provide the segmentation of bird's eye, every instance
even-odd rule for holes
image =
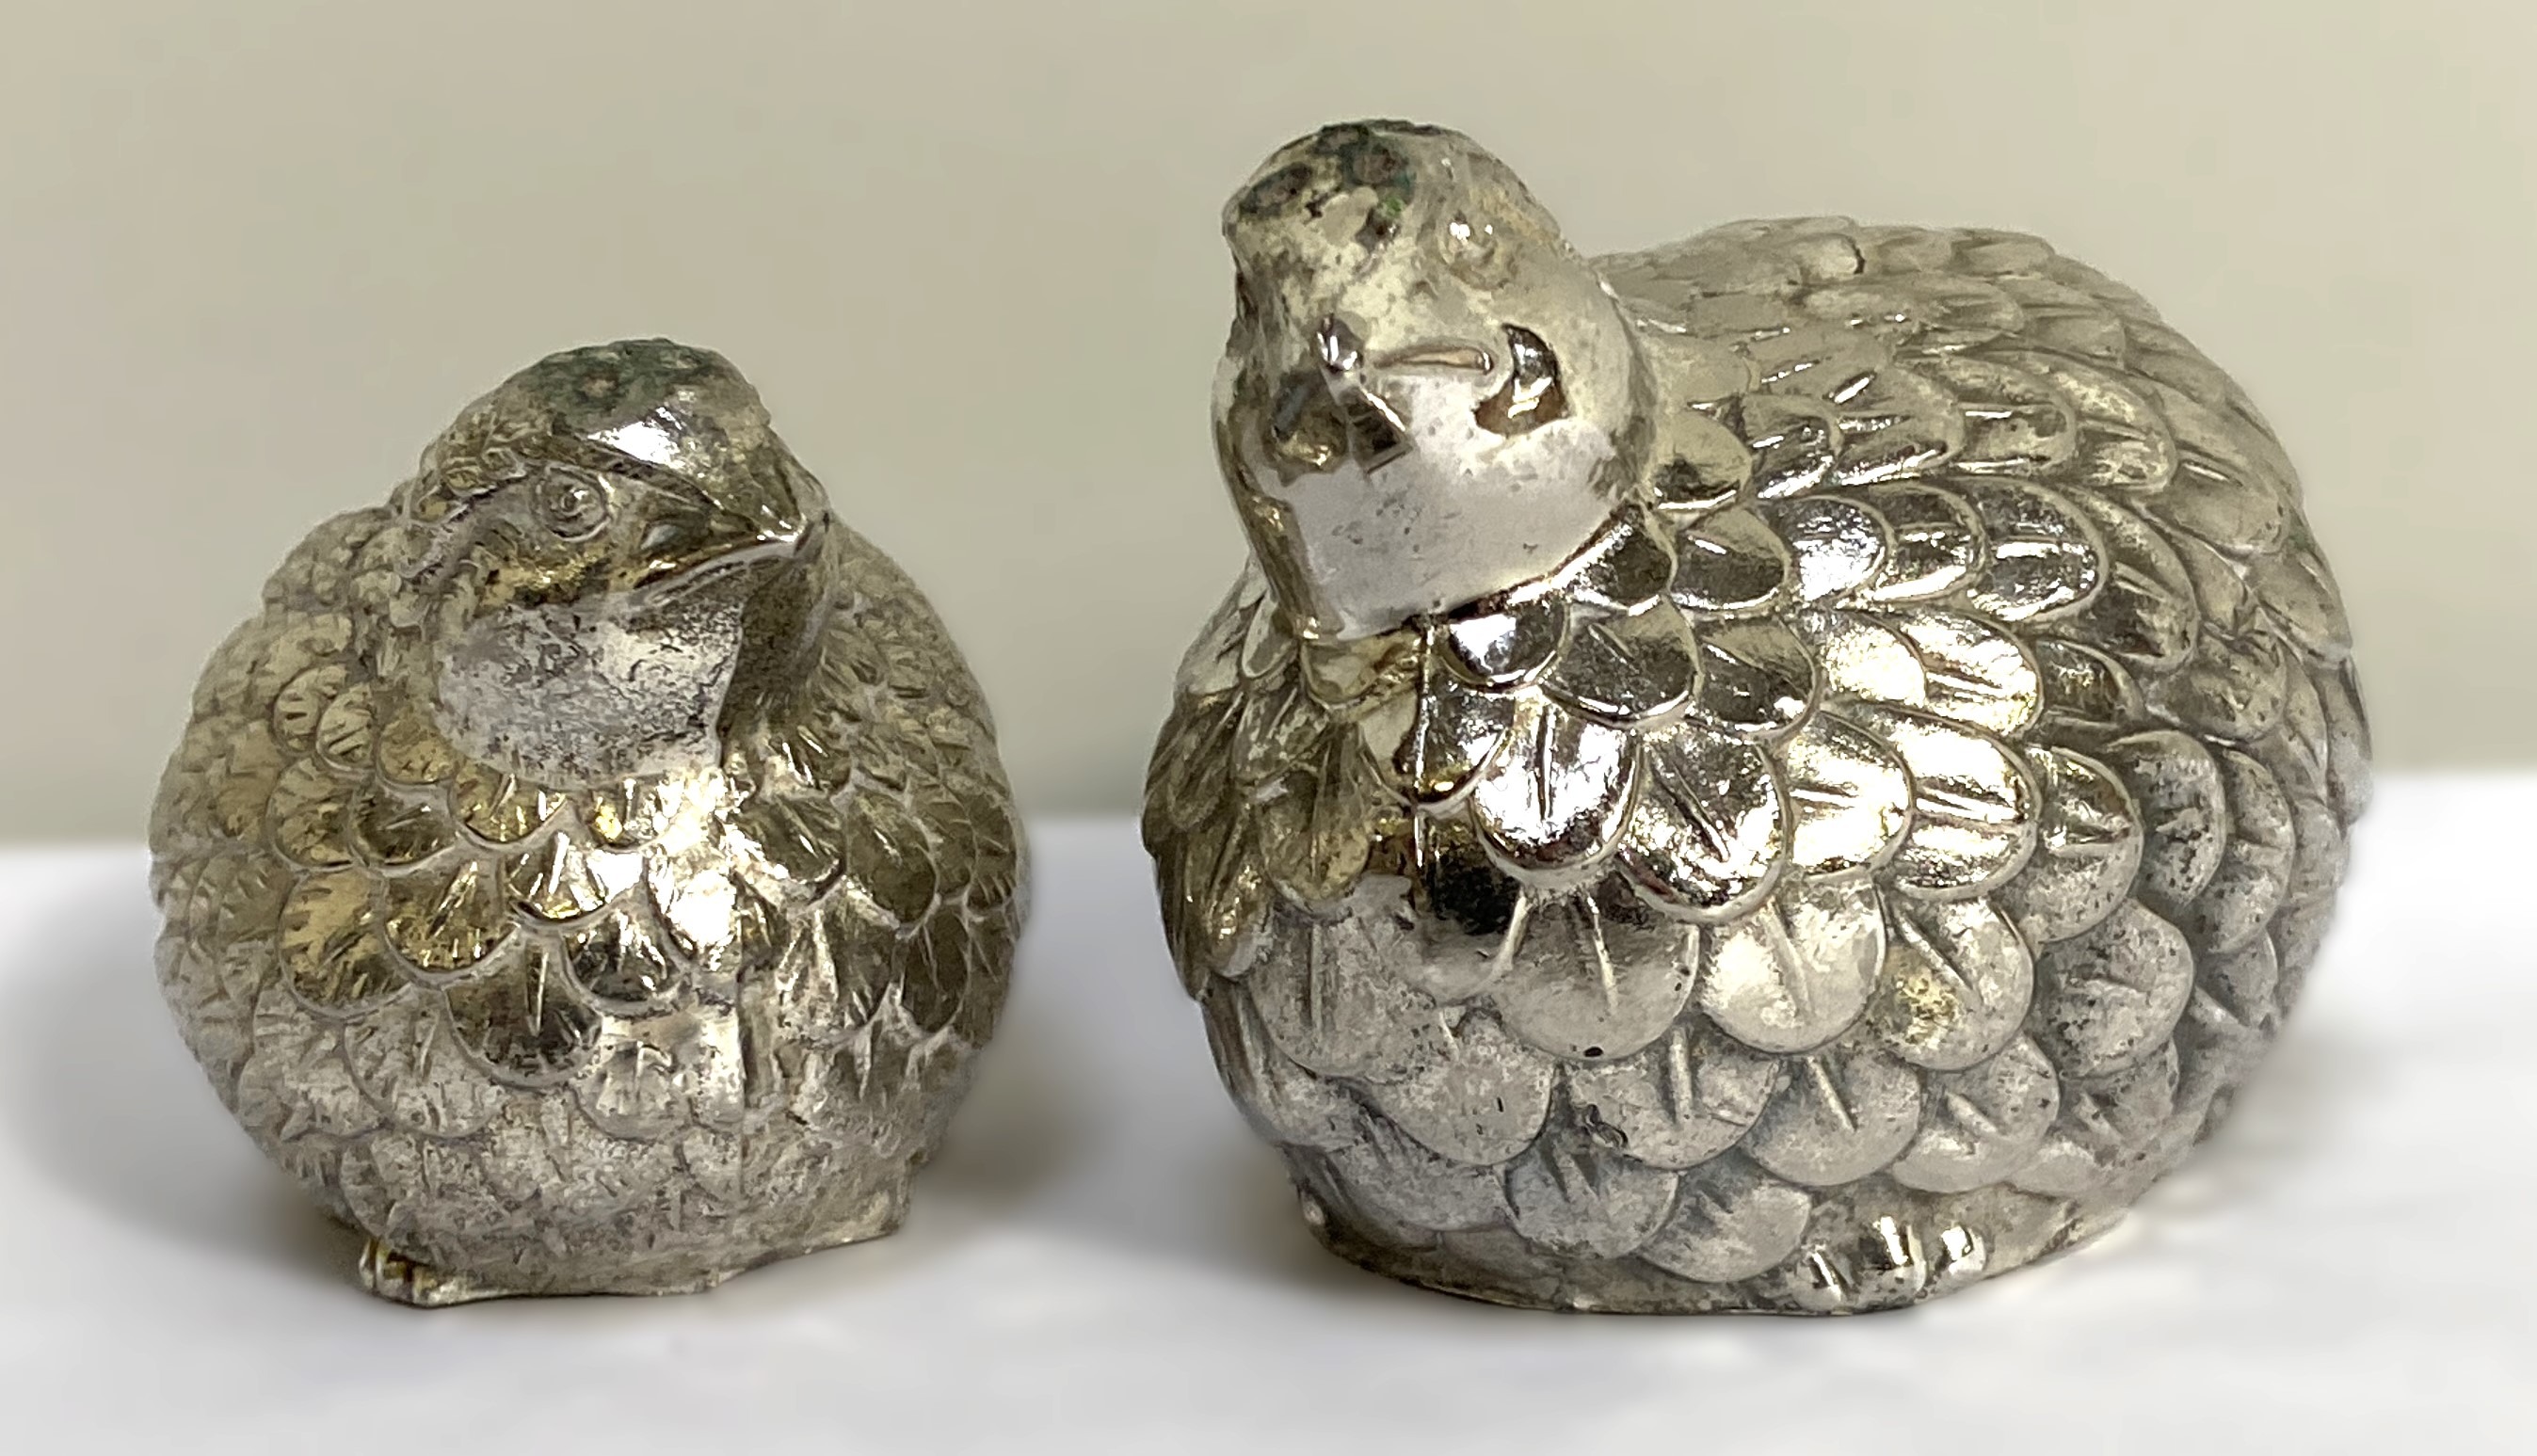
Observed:
[[[1448,220],[1442,231],[1441,248],[1448,268],[1465,283],[1478,287],[1492,287],[1504,282],[1508,272],[1499,229],[1492,221],[1458,215]]]
[[[540,483],[538,499],[540,514],[551,531],[563,539],[580,540],[595,535],[606,525],[610,511],[610,499],[604,484],[577,474],[558,473],[550,475]]]

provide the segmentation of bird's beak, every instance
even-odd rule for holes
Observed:
[[[801,489],[816,490],[798,470],[788,470],[779,448],[754,458],[751,469],[717,476],[702,484],[702,491],[720,515],[733,521],[732,538],[739,548],[787,551],[801,543],[812,521],[820,514],[820,501],[804,499]],[[738,542],[739,532],[748,534],[747,542]],[[806,483],[797,490],[797,479]]]
[[[654,502],[623,587],[634,591],[677,580],[718,579],[738,570],[791,560],[810,536],[810,509],[783,482],[770,480],[697,495],[683,492]]]
[[[1312,334],[1312,349],[1323,387],[1343,422],[1348,456],[1359,468],[1371,472],[1389,463],[1409,448],[1409,429],[1401,406],[1403,376],[1414,374],[1491,374],[1499,363],[1487,346],[1457,338],[1417,339],[1392,347],[1369,347],[1360,328],[1342,313],[1324,314]]]
[[[1397,407],[1369,379],[1362,340],[1356,328],[1334,313],[1324,317],[1314,333],[1314,350],[1324,386],[1343,422],[1349,457],[1363,470],[1373,471],[1407,449],[1407,425]]]

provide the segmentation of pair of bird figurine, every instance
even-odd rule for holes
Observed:
[[[1575,1309],[1849,1311],[1909,1303],[2085,1241],[2211,1128],[2276,1031],[2315,954],[2368,781],[2346,624],[2283,452],[2243,392],[2128,290],[2025,235],[1808,221],[1738,223],[1646,252],[1585,259],[1501,162],[1454,132],[1372,122],[1329,128],[1280,150],[1225,209],[1238,304],[1213,408],[1218,456],[1254,558],[1182,665],[1142,818],[1169,944],[1231,1094],[1289,1164],[1310,1226],[1337,1253],[1401,1279],[1500,1302]],[[983,695],[918,589],[830,510],[744,379],[712,352],[654,340],[557,353],[468,407],[386,502],[319,526],[206,668],[152,822],[162,981],[187,1044],[252,1137],[365,1243],[363,1286],[418,1305],[522,1294],[694,1291],[764,1261],[889,1233],[997,1022],[1022,914],[1023,846]]]

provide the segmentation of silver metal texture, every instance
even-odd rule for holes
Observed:
[[[466,409],[386,504],[327,521],[292,553],[205,670],[152,820],[162,982],[185,1040],[246,1130],[333,1215],[370,1235],[358,1272],[372,1293],[421,1305],[524,1294],[694,1291],[766,1260],[890,1233],[904,1215],[910,1171],[937,1143],[1004,999],[1017,925],[1021,842],[982,695],[926,600],[884,555],[836,520],[748,384],[718,355],[662,340],[580,348],[539,361]]]
[[[1144,820],[1171,947],[1235,1099],[1290,1165],[1310,1224],[1335,1252],[1398,1278],[1504,1303],[1596,1310],[1843,1312],[1904,1305],[2070,1247],[2101,1232],[2212,1126],[2274,1035],[2315,954],[2368,789],[2367,742],[2337,593],[2300,513],[2294,470],[2243,392],[2127,289],[2022,234],[1804,220],[1734,223],[1651,251],[1585,260],[1503,165],[1460,135],[1399,122],[1330,127],[1277,153],[1226,209],[1238,307],[1215,401],[1219,455],[1257,557],[1188,655],[1149,774]]]

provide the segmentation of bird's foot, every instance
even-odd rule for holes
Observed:
[[[878,1238],[894,1233],[902,1224],[908,1211],[908,1189],[906,1180],[901,1178],[877,1191],[855,1210],[791,1251],[796,1254],[809,1253]]]
[[[447,1272],[400,1254],[373,1236],[365,1241],[358,1266],[358,1280],[365,1291],[384,1299],[417,1307],[436,1307],[508,1297],[517,1292],[491,1286],[470,1276]]]
[[[1789,1267],[1784,1293],[1795,1307],[1816,1313],[1854,1313],[1900,1307],[1952,1290],[1982,1277],[1988,1259],[1988,1246],[1976,1231],[1960,1223],[1925,1233],[1907,1218],[1889,1214],[1870,1219],[1848,1238],[1815,1243],[1801,1250]]]

